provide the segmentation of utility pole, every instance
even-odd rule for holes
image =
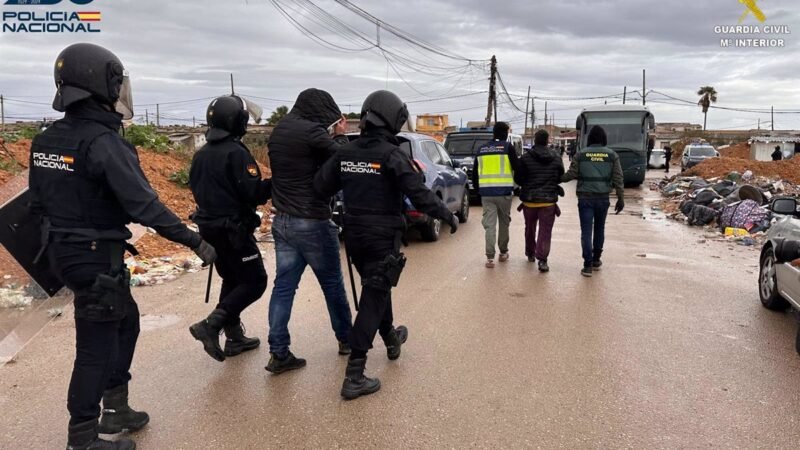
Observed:
[[[533,97],[532,102],[531,120],[532,124],[531,127],[532,129],[536,128],[536,121],[535,102],[535,97],[534,99]]]
[[[156,112],[156,124],[157,128],[160,128],[160,105],[158,104],[155,106],[157,107]]]
[[[774,106],[771,106],[771,131],[774,131]]]
[[[194,115],[192,119],[193,127],[193,128],[197,126],[196,125],[195,117]]]
[[[548,120],[548,116],[547,109],[548,103],[549,102],[545,101],[545,110],[544,115],[545,119],[544,124],[545,129],[547,129]]]
[[[495,121],[496,119],[496,86],[497,64],[496,56],[494,54],[491,59],[490,74],[489,97],[488,101],[487,114],[485,120],[485,125],[487,128],[490,124],[492,119],[492,111],[494,106],[495,112]]]
[[[0,95],[0,122],[2,126],[2,131],[5,131],[5,126],[4,105],[4,99],[3,95]]]
[[[642,100],[642,106],[646,105],[646,97],[647,93],[646,88],[646,69],[643,69],[643,81]]]
[[[146,125],[150,126],[149,125],[149,112],[146,108],[145,120],[146,118]]]
[[[622,103],[625,104],[626,104],[626,100],[627,86],[624,87],[623,95],[623,99]]]
[[[525,122],[523,123],[525,123],[523,131],[523,141],[525,138],[526,133],[527,135],[528,121],[528,115],[530,103],[530,86],[528,86],[528,91],[526,103]]]
[[[760,130],[760,117],[758,120],[758,130]]]
[[[234,87],[234,77],[232,73],[230,74],[231,90],[231,95],[233,95],[235,94]]]

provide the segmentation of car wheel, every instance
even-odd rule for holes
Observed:
[[[429,218],[427,223],[421,227],[421,236],[424,241],[430,242],[434,242],[438,240],[440,235],[441,225],[441,220],[437,218]]]
[[[782,311],[789,307],[788,302],[782,298],[777,289],[776,262],[773,249],[768,247],[765,251],[761,259],[759,277],[759,291],[761,303],[765,308],[776,311]]]
[[[469,195],[468,191],[465,189],[462,199],[460,210],[456,214],[459,220],[459,223],[464,223],[468,222],[470,205]]]

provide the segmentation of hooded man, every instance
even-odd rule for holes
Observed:
[[[615,211],[618,215],[624,208],[624,176],[619,157],[611,148],[607,147],[607,138],[604,129],[599,126],[593,126],[589,132],[586,147],[581,149],[573,160],[567,173],[562,176],[561,181],[566,182],[577,179],[577,193],[580,224],[583,264],[581,275],[591,278],[593,271],[600,270],[602,263],[601,259],[604,243],[605,224],[610,203],[609,195],[612,190],[616,190],[617,200]]]
[[[534,138],[534,146],[521,157],[514,175],[515,182],[520,186],[520,199],[523,203],[522,208],[525,220],[526,255],[530,262],[538,261],[538,268],[540,272],[549,272],[549,267],[547,261],[549,257],[552,234],[552,230],[556,217],[561,214],[557,204],[560,180],[565,171],[561,156],[547,147],[549,136],[548,132],[542,129],[536,132]],[[537,232],[538,224],[538,241],[536,236]]]
[[[276,214],[272,226],[276,255],[276,274],[269,307],[269,339],[271,358],[266,369],[275,374],[306,366],[305,360],[294,356],[289,350],[290,338],[288,327],[295,293],[306,266],[311,267],[322,289],[339,349],[339,354],[349,354],[348,336],[352,325],[352,318],[345,290],[340,261],[338,228],[331,220],[331,198],[316,194],[312,187],[315,173],[341,146],[348,143],[346,132],[346,120],[330,94],[324,91],[311,88],[300,93],[293,108],[275,127],[268,143],[272,176],[272,199]]]
[[[783,159],[783,154],[780,146],[776,146],[774,151],[771,155],[772,161],[779,161]]]

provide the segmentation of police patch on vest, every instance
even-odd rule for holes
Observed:
[[[608,153],[600,152],[601,153],[595,152],[591,152],[593,153],[586,153],[585,155],[590,161],[595,162],[605,162],[609,158],[609,154]]]
[[[344,173],[367,174],[381,175],[381,163],[368,162],[358,161],[360,162],[348,161],[340,161],[340,171]]]
[[[74,172],[74,157],[38,152],[33,152],[33,163],[34,167],[64,171],[69,172]]]
[[[251,176],[256,177],[258,176],[258,168],[256,164],[248,164],[247,167],[247,171]]]

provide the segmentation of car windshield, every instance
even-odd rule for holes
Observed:
[[[462,136],[449,136],[444,145],[448,153],[453,156],[474,156],[480,146],[491,139],[490,135],[485,136],[481,135],[464,135]]]
[[[712,157],[717,155],[713,147],[709,146],[698,146],[696,147],[691,147],[689,150],[689,156],[696,157]]]

